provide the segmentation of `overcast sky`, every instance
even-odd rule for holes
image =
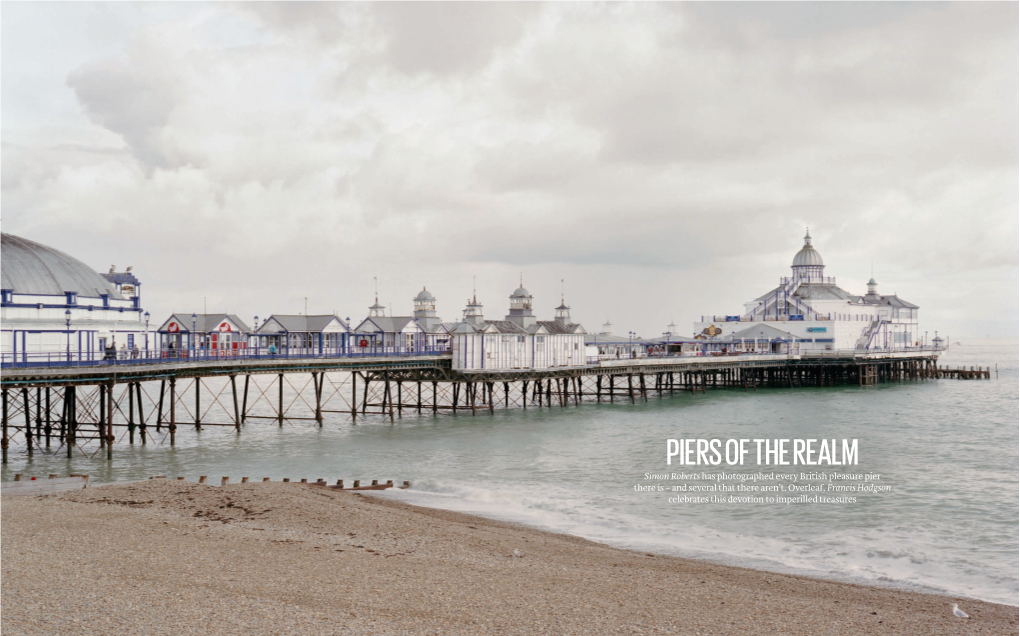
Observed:
[[[574,319],[595,333],[608,316],[619,332],[658,336],[673,318],[685,334],[703,313],[741,313],[742,303],[776,286],[810,227],[829,274],[851,293],[863,293],[873,264],[880,289],[921,305],[921,329],[963,335],[1018,335],[1018,3],[716,4],[174,4],[2,3],[2,230],[65,250],[101,271],[133,265],[156,323],[170,312],[232,311],[244,318],[308,311],[362,318],[373,301],[373,277],[379,278],[379,300],[397,315],[410,314],[412,296],[425,285],[436,294],[443,319],[458,319],[475,275],[487,318],[502,318],[521,272],[542,319],[551,319],[563,279]]]

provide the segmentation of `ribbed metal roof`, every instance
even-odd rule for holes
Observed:
[[[520,285],[512,294],[511,298],[518,298],[531,297],[531,295],[527,289]]]
[[[85,263],[53,248],[4,232],[0,237],[0,287],[22,294],[61,295],[65,292],[72,291],[86,297],[98,297],[102,294],[109,294],[112,299],[122,299],[116,287]]]
[[[435,300],[435,297],[423,287],[423,290],[417,294],[414,300],[418,301]]]

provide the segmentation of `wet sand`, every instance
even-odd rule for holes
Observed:
[[[826,634],[1018,634],[1017,607],[777,574],[629,551],[507,523],[294,483],[254,483],[214,487],[187,482],[157,480],[136,484],[107,486],[40,497],[2,498],[2,626],[4,635],[121,634],[715,634],[821,635]],[[971,616],[969,620],[955,618],[950,609],[955,601]]]

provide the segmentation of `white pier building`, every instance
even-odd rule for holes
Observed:
[[[701,339],[741,341],[738,347],[752,346],[757,350],[800,352],[835,350],[898,350],[922,345],[918,322],[919,307],[894,295],[880,295],[874,278],[868,281],[866,294],[861,296],[850,293],[837,285],[834,277],[825,276],[822,255],[814,248],[809,231],[804,238],[804,244],[793,259],[790,276],[781,278],[778,286],[763,295],[745,303],[744,313],[736,315],[707,315],[694,324],[695,336]]]
[[[586,332],[581,325],[572,322],[569,307],[562,298],[553,321],[540,321],[533,315],[533,296],[521,285],[511,294],[509,310],[503,321],[485,321],[482,306],[475,297],[469,300],[464,312],[464,319],[451,330],[452,367],[457,371],[472,370],[546,369],[582,367],[587,364],[585,341]]]
[[[148,314],[141,306],[140,283],[130,270],[118,273],[113,266],[108,274],[101,274],[74,257],[48,246],[3,232],[0,241],[0,323],[0,344],[5,362],[28,363],[67,359],[75,362],[101,360],[115,349],[119,357],[138,356],[156,343],[149,333]]]

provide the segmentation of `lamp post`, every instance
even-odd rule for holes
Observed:
[[[346,331],[347,333],[346,338],[346,342],[345,353],[348,352],[351,345],[351,325],[350,318],[349,315],[346,319]]]
[[[192,357],[194,357],[196,347],[194,342],[197,328],[197,315],[193,311],[192,318],[192,328],[191,333],[189,336],[189,343],[192,354]]]
[[[633,348],[633,339],[636,334],[632,331],[628,331],[628,349],[630,357],[632,358],[636,357]]]
[[[146,353],[146,357],[148,357],[149,349],[149,345],[148,334],[149,328],[150,314],[147,310],[144,315],[145,323],[145,340],[146,348],[145,346]]]
[[[69,364],[71,360],[70,347],[70,334],[71,312],[69,308],[65,312],[65,319],[67,338],[67,361]]]
[[[255,355],[258,356],[260,352],[260,338],[258,335],[258,322],[259,318],[256,314],[254,317],[254,324],[252,333],[254,338]]]

